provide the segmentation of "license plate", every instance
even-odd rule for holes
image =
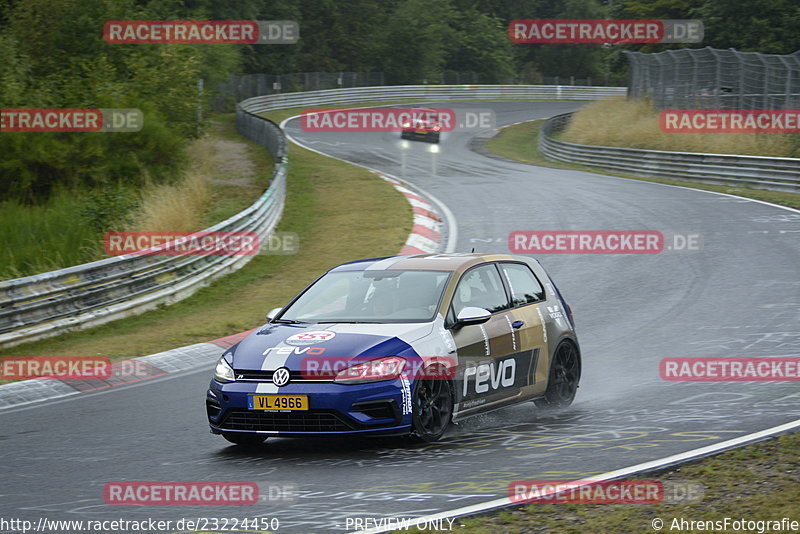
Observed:
[[[304,395],[252,395],[248,397],[248,408],[252,410],[266,410],[270,411],[287,410],[308,410],[309,406],[308,397]]]

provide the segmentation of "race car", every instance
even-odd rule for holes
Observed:
[[[413,255],[365,259],[346,263],[329,270],[284,306],[266,314],[269,321],[223,353],[218,362],[207,393],[206,408],[211,431],[238,445],[258,445],[270,436],[401,435],[429,443],[442,437],[452,421],[529,400],[541,407],[560,407],[572,404],[581,377],[581,358],[571,310],[550,277],[535,259],[510,255],[473,253]]]
[[[437,120],[438,112],[432,109],[409,109],[410,119],[402,123],[402,128],[401,139],[419,139],[439,144],[442,127],[441,122]]]

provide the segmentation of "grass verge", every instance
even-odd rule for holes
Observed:
[[[580,144],[688,152],[755,155],[777,157],[800,157],[800,135],[783,133],[667,133],[662,131],[659,125],[660,113],[648,99],[629,100],[624,97],[617,97],[591,103],[576,112],[567,128],[558,137],[566,141]]]
[[[689,526],[678,528],[681,517],[687,521],[720,521],[726,518],[752,520],[780,520],[785,517],[800,522],[797,504],[800,500],[800,470],[797,453],[800,448],[800,433],[792,433],[730,451],[670,470],[634,477],[665,482],[699,484],[705,488],[699,502],[683,504],[635,504],[615,505],[531,504],[486,515],[455,520],[454,531],[470,534],[502,533],[507,534],[548,533],[563,534],[582,533],[610,533],[679,532],[683,533],[716,532],[759,532],[751,529],[716,528],[696,529]],[[657,530],[653,525],[655,519],[663,520],[663,527]],[[794,532],[791,530],[777,528],[764,532]]]
[[[297,232],[300,242],[299,253],[289,256],[257,256],[242,269],[218,280],[189,298],[173,305],[90,329],[3,350],[5,356],[71,355],[100,356],[122,359],[159,352],[171,348],[208,340],[243,331],[263,323],[265,311],[281,305],[325,270],[343,262],[357,258],[397,254],[411,229],[412,213],[407,201],[387,183],[365,170],[291,145],[286,206],[278,231]]]
[[[0,280],[12,279],[57,269],[94,260],[102,256],[101,233],[87,220],[79,215],[84,207],[84,202],[66,190],[55,192],[44,204],[34,206],[24,205],[15,200],[0,201]]]
[[[796,193],[760,190],[729,186],[708,184],[703,183],[655,178],[646,178],[628,174],[613,172],[587,166],[557,162],[547,159],[538,149],[538,135],[545,120],[537,120],[503,128],[498,135],[488,140],[485,144],[485,149],[496,155],[509,159],[546,167],[572,169],[644,181],[688,187],[740,196],[800,209],[800,194]]]

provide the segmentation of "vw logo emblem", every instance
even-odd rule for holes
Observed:
[[[289,370],[285,367],[281,367],[273,373],[272,380],[275,385],[279,387],[284,386],[289,382],[290,378],[290,374]]]

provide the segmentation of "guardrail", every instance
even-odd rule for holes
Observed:
[[[251,98],[244,101],[250,110],[256,113],[277,109],[358,103],[363,102],[419,101],[509,100],[543,99],[548,100],[593,100],[626,94],[627,88],[619,87],[562,86],[541,85],[410,85],[402,86],[362,87],[279,94]]]
[[[152,309],[161,304],[169,304],[187,297],[211,281],[244,265],[252,256],[247,255],[229,256],[199,255],[186,256],[125,255],[0,283],[0,348],[92,326]],[[205,231],[253,231],[263,239],[273,231],[282,213],[286,189],[287,140],[277,125],[257,115],[267,110],[371,101],[410,101],[452,100],[597,99],[625,93],[626,89],[619,87],[525,86],[460,85],[456,86],[423,86],[364,87],[272,95],[247,99],[236,106],[236,127],[241,134],[267,148],[276,157],[276,167],[270,188],[250,207]]]
[[[540,151],[547,157],[554,160],[643,176],[686,180],[725,185],[742,186],[759,189],[794,192],[800,191],[800,159],[736,155],[675,152],[576,144],[555,139],[554,135],[564,130],[571,119],[572,112],[549,118],[543,126],[539,140]]]

